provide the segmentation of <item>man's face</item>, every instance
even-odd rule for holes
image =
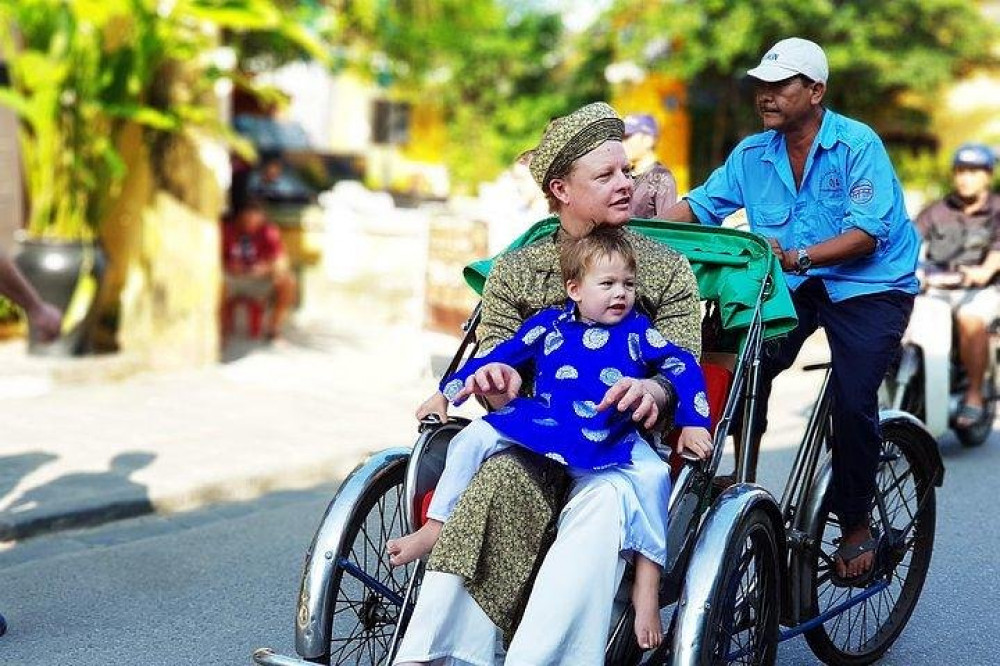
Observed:
[[[249,232],[253,232],[265,225],[266,219],[262,211],[253,208],[242,211],[237,218],[238,223],[243,230]]]
[[[963,199],[969,200],[976,199],[988,190],[992,179],[992,172],[982,168],[960,165],[953,170],[953,181],[956,194]]]
[[[814,108],[820,104],[825,90],[824,84],[816,82],[808,83],[798,76],[775,82],[756,81],[755,98],[756,107],[765,128],[783,132],[799,128],[812,115]]]
[[[579,237],[587,234],[596,226],[604,225],[619,226],[627,223],[630,218],[630,204],[633,188],[630,164],[621,142],[607,141],[582,157],[577,159],[570,174],[566,178],[553,180],[550,186],[562,204],[559,214],[562,225],[570,235]]]

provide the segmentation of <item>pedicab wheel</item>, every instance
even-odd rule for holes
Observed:
[[[956,428],[955,432],[962,446],[968,448],[980,446],[988,440],[993,428],[993,423],[996,416],[996,383],[995,371],[991,369],[985,377],[983,386],[985,400],[983,414],[978,422],[966,428]]]
[[[815,535],[818,552],[810,570],[812,607],[814,617],[862,595],[872,595],[805,634],[809,645],[817,657],[827,664],[859,665],[873,663],[888,650],[904,628],[918,601],[930,563],[935,531],[935,493],[930,463],[925,452],[925,443],[909,428],[895,424],[883,424],[883,442],[877,480],[877,492],[880,496],[872,515],[873,533],[884,533],[883,508],[892,528],[876,551],[875,574],[861,587],[850,587],[835,579],[833,555],[840,532],[835,516],[829,514],[820,520]]]
[[[610,639],[605,655],[605,666],[631,666],[639,664],[643,655],[643,651],[639,646],[634,633],[635,612],[633,607],[629,604],[620,619]]]
[[[757,509],[750,512],[726,546],[719,597],[712,599],[704,642],[706,653],[700,662],[706,664],[723,664],[760,665],[773,664],[776,658],[778,635],[780,565],[777,538],[771,521],[763,510]]]
[[[398,598],[404,598],[409,579],[416,565],[391,568],[385,548],[388,540],[400,537],[407,532],[404,487],[407,460],[399,460],[385,474],[363,492],[354,509],[355,518],[348,527],[337,557],[338,565],[329,583],[332,605],[329,653],[311,661],[331,666],[350,665],[376,666],[386,661],[401,608],[383,592],[390,591]],[[372,578],[374,583],[365,584],[347,568],[360,570],[360,575]]]

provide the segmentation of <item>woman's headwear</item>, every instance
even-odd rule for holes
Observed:
[[[609,105],[603,102],[596,102],[585,106],[568,115],[557,118],[550,122],[530,162],[530,170],[533,178],[544,191],[553,174],[564,173],[572,162],[609,140],[622,141],[624,129],[623,121]]]

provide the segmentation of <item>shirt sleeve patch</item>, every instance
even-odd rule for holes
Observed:
[[[860,205],[866,204],[872,200],[875,194],[874,186],[871,180],[864,178],[853,185],[850,190],[849,195],[853,203]]]

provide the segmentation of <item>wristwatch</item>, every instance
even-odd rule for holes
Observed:
[[[807,272],[812,267],[812,259],[810,258],[806,249],[800,249],[797,251],[796,268],[796,273],[803,274]]]

